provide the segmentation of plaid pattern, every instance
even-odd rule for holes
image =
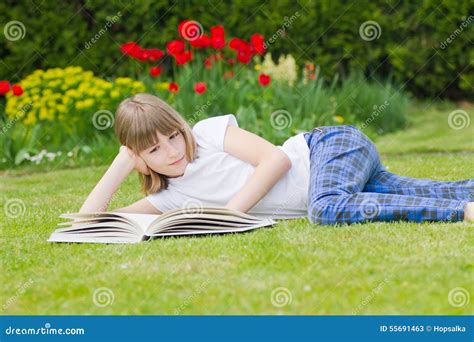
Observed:
[[[375,146],[369,138],[354,126],[347,125],[322,126],[304,134],[310,150],[310,184],[308,194],[308,217],[311,223],[328,224],[403,220],[419,222],[428,221],[463,221],[465,204],[474,198],[474,179],[451,182],[443,182],[426,179],[418,179],[405,177],[388,172],[382,164]]]

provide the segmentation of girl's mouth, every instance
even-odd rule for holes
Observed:
[[[184,159],[184,155],[182,158],[176,161],[169,165],[175,165],[182,161]]]

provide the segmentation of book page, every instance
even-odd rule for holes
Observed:
[[[144,233],[150,224],[153,221],[161,215],[138,214],[134,213],[112,212],[99,212],[95,213],[73,213],[63,214],[59,217],[74,219],[78,224],[89,221],[97,222],[116,221],[128,222],[137,232]]]

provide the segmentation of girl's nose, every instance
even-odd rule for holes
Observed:
[[[178,156],[179,154],[178,148],[177,150],[172,144],[168,143],[167,146],[168,156],[172,158]]]

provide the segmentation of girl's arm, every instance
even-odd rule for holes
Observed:
[[[81,213],[90,212],[100,212],[107,211],[109,204],[115,193],[123,181],[134,169],[145,174],[149,172],[145,163],[125,146],[121,146],[120,150],[112,163],[106,172],[88,196],[81,208],[79,212]],[[141,201],[147,201],[146,198],[123,209],[129,208],[138,210],[144,206],[147,206]],[[145,209],[152,210],[149,208],[143,208]],[[140,202],[140,205],[136,205]]]
[[[279,180],[283,176],[291,169],[292,164],[286,153],[271,143],[255,134],[234,126],[228,126],[224,140],[224,151],[244,161],[256,166],[254,173],[249,177],[244,185],[232,198],[225,207],[243,212],[247,212],[263,198]]]

